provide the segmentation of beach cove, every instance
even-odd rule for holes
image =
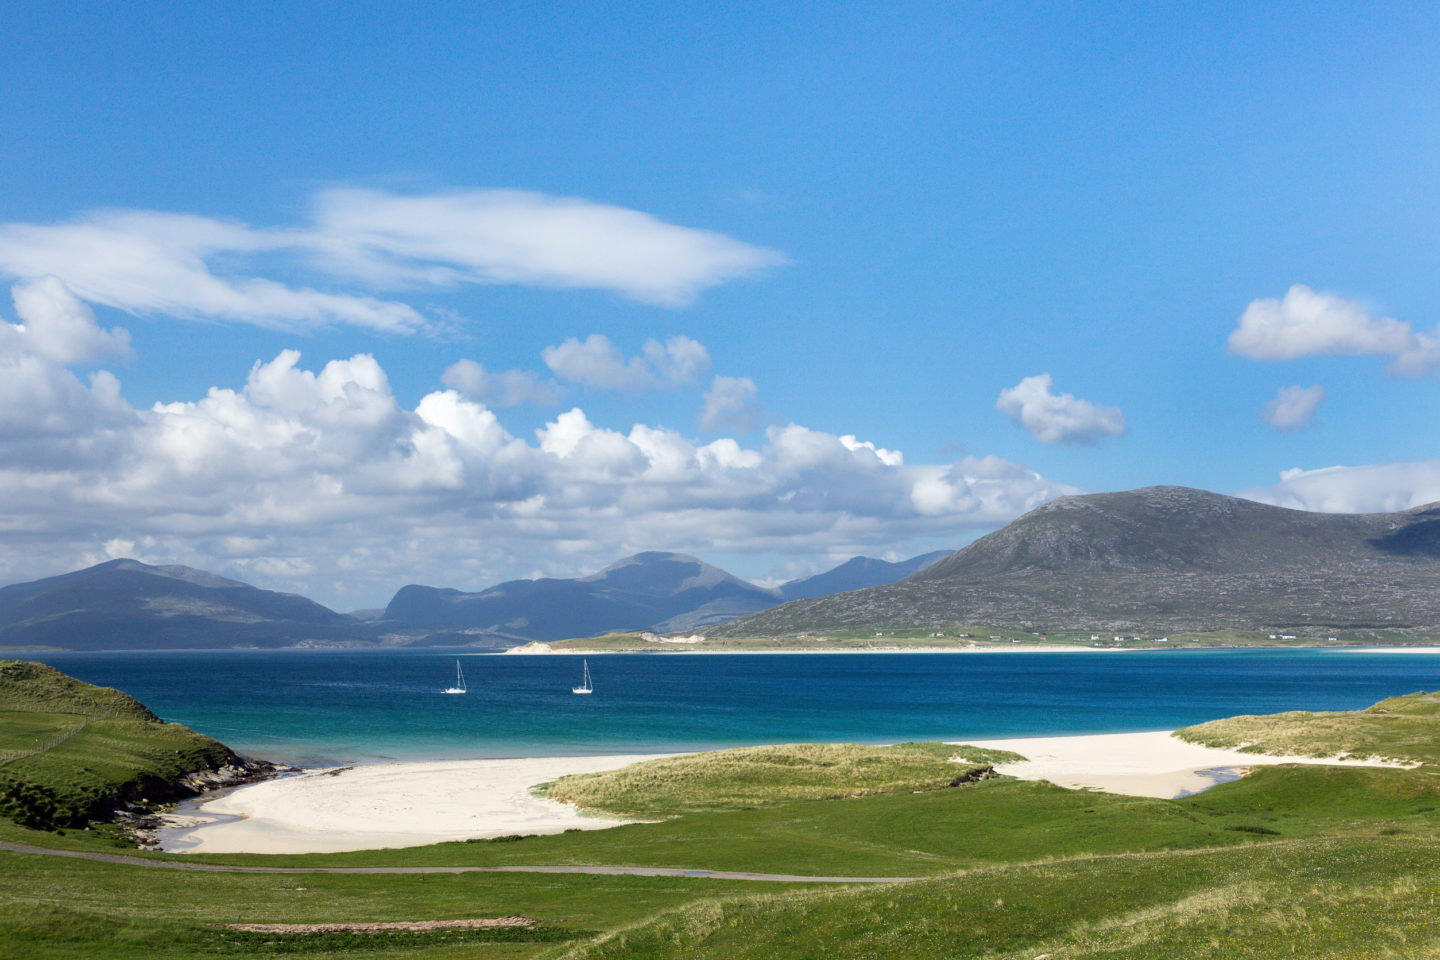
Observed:
[[[632,821],[593,815],[536,794],[534,787],[565,775],[615,770],[656,756],[611,756],[493,759],[411,763],[384,763],[323,769],[243,787],[186,805],[169,819],[175,826],[161,832],[161,848],[171,852],[287,854],[326,853],[426,845],[437,842],[608,828]],[[1168,799],[1191,794],[1260,766],[1291,763],[1404,768],[1405,764],[1379,760],[1270,756],[1211,748],[1179,740],[1166,731],[1136,733],[969,741],[956,745],[956,759],[963,759],[966,746],[1015,752],[1027,759],[995,766],[995,772],[1025,780],[1043,780],[1069,788]]]

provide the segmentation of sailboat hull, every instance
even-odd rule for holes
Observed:
[[[458,659],[456,662],[456,685],[442,690],[443,694],[455,695],[466,694],[468,690]]]

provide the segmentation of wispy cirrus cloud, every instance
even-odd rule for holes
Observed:
[[[669,307],[686,306],[707,288],[788,262],[783,254],[710,231],[668,223],[641,211],[574,198],[511,190],[456,190],[418,195],[340,188],[317,192],[306,223],[258,227],[235,221],[154,210],[96,210],[56,223],[0,223],[0,275],[27,282],[55,276],[82,300],[140,314],[250,323],[289,330],[346,324],[393,332],[411,332],[428,326],[423,311],[395,295],[403,292],[448,289],[469,284],[502,284],[608,291],[635,301]]]
[[[515,190],[452,191],[428,195],[401,195],[365,189],[334,189],[321,192],[315,199],[314,243],[333,272],[404,286],[473,282],[610,290],[637,301],[673,307],[690,303],[706,288],[788,262],[785,255],[710,231],[672,225],[640,211],[579,199]]]

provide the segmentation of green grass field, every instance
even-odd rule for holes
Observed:
[[[297,954],[313,957],[700,958],[800,958],[1138,960],[1261,958],[1440,958],[1440,777],[1430,763],[1416,769],[1271,767],[1180,801],[1133,798],[1003,778],[937,786],[955,753],[982,763],[963,748],[913,743],[889,749],[797,746],[706,755],[641,765],[622,777],[576,778],[575,796],[616,809],[651,811],[667,819],[605,830],[393,850],[289,857],[133,854],[144,858],[287,867],[614,864],[815,875],[924,877],[898,886],[819,886],[677,878],[522,874],[286,875],[197,873],[0,852],[0,956],[40,960],[178,958]],[[1316,751],[1335,742],[1405,745],[1418,759],[1437,701],[1428,696],[1395,699],[1313,727]],[[240,934],[222,924],[443,920],[514,915],[539,920],[535,928],[395,934]],[[0,750],[32,750],[36,738],[61,736],[82,717],[38,700],[0,718]],[[45,752],[52,782],[77,781],[117,757],[114,742],[88,739],[94,719]],[[69,850],[115,852],[113,830],[46,832],[0,820],[0,839]],[[1284,714],[1268,720],[1292,738],[1298,721]]]

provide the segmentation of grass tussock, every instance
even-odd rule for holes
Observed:
[[[936,743],[908,743],[886,746],[843,744],[796,744],[724,750],[642,762],[615,771],[564,777],[547,786],[547,796],[594,811],[631,816],[664,817],[693,812],[753,807],[776,802],[831,799],[936,790],[980,776],[994,763],[1019,758],[1012,753]]]

